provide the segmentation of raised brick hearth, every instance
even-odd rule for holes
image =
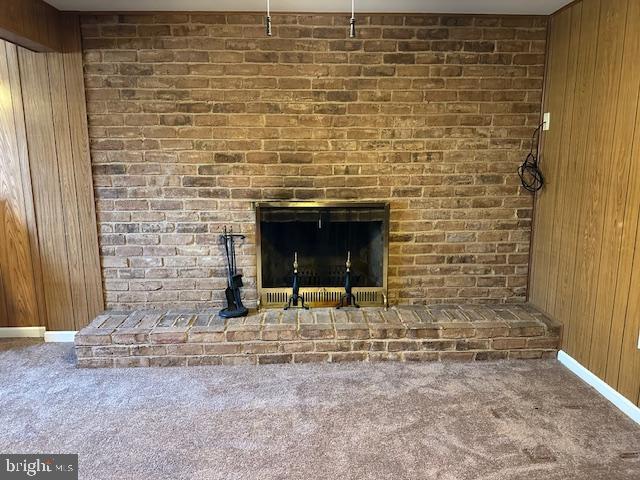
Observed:
[[[115,311],[105,312],[77,334],[75,341],[79,367],[177,366],[398,360],[404,361],[528,359],[555,357],[558,348],[561,331],[560,326],[528,305],[477,306],[398,306],[386,311],[382,308],[289,310],[270,310],[251,314],[245,318],[223,320],[212,310],[140,310],[131,312]]]

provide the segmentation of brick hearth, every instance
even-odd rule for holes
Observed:
[[[76,335],[75,341],[78,367],[178,366],[398,360],[403,361],[531,359],[555,357],[562,327],[528,305],[460,305],[395,307],[386,311],[382,308],[289,310],[268,310],[237,319],[221,319],[214,310],[168,310],[106,311]]]

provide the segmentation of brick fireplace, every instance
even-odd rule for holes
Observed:
[[[273,15],[273,38],[265,38],[260,14],[186,14],[98,15],[81,18],[92,157],[106,302],[111,309],[202,307],[222,304],[226,282],[223,253],[218,240],[223,225],[231,225],[250,240],[238,250],[238,263],[245,280],[244,296],[248,307],[257,302],[254,201],[349,200],[390,203],[388,293],[391,304],[520,302],[525,301],[532,198],[520,188],[515,169],[528,151],[530,134],[539,120],[547,18],[541,17],[402,15],[364,15],[358,19],[358,38],[349,40],[344,15]]]

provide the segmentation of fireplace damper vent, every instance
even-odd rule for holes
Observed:
[[[365,306],[386,305],[388,252],[389,205],[384,203],[311,202],[269,202],[256,204],[257,234],[257,279],[259,307],[283,307],[291,293],[292,265],[295,252],[299,260],[300,294],[310,306],[336,306],[343,291],[346,255],[351,252],[351,279],[357,303]]]

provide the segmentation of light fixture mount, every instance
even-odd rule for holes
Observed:
[[[355,38],[356,36],[356,30],[355,9],[355,0],[351,0],[351,16],[350,20],[349,37],[351,38]]]
[[[272,23],[270,13],[270,0],[266,0],[266,5],[267,9],[265,21],[265,31],[267,36],[272,36]]]

